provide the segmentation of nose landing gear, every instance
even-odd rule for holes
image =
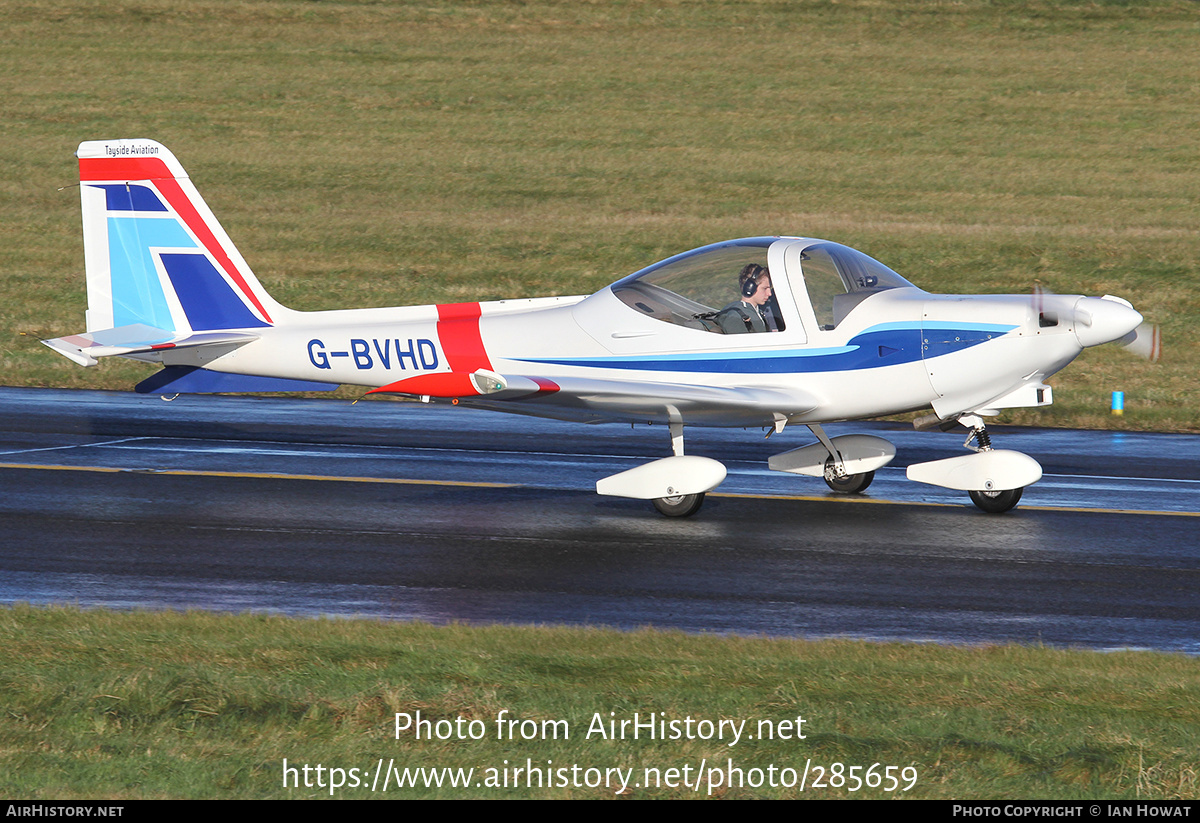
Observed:
[[[954,489],[968,491],[972,502],[982,511],[993,514],[1007,512],[1017,505],[1025,488],[1042,477],[1041,467],[1033,458],[1016,451],[994,449],[981,417],[972,414],[959,417],[958,422],[971,430],[963,446],[972,450],[975,454],[910,465],[907,471],[908,479]]]
[[[1022,497],[1024,486],[1011,489],[997,489],[969,490],[969,496],[975,506],[984,512],[992,514],[1004,513],[1015,507]],[[993,451],[990,435],[980,417],[976,415],[969,415],[959,419],[961,424],[971,427],[963,446],[980,453]],[[972,439],[977,442],[978,446],[971,446]]]

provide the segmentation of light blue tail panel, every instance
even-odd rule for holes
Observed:
[[[197,249],[196,245],[181,225],[172,219],[127,216],[115,217],[110,216],[107,221],[114,327],[141,324],[168,330],[177,330],[155,265],[155,255],[162,249]]]

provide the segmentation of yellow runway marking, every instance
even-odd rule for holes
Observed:
[[[291,480],[408,485],[421,485],[478,488],[519,488],[524,484],[510,483],[317,475],[218,471],[134,469],[109,467],[36,464],[0,463],[0,469],[14,469],[175,476]],[[869,504],[956,508],[963,508],[970,504],[917,501],[894,501],[866,497],[803,495],[783,495],[725,492],[709,492],[711,497],[818,502],[865,505]],[[1200,517],[1200,512],[1177,512],[1171,511],[1020,505],[1019,510],[1026,511],[1065,512],[1187,517]]]
[[[503,483],[387,478],[244,472],[185,470],[132,469],[107,467],[38,464],[20,464],[0,463],[0,468],[39,470],[72,471],[125,474],[140,474],[166,476],[182,476],[261,479],[322,481],[411,485],[424,485],[493,488],[513,488],[521,484]]]

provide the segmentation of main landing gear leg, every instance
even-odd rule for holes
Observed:
[[[1012,489],[970,490],[969,494],[972,501],[979,509],[987,513],[997,514],[1007,512],[1016,506],[1023,494],[1023,487]],[[971,430],[963,446],[977,452],[988,452],[993,450],[990,435],[987,431],[982,418],[977,415],[964,415],[958,421]],[[972,446],[972,441],[978,442],[978,446]]]
[[[819,424],[811,424],[807,426],[818,439],[828,452],[829,456],[825,463],[823,477],[829,488],[836,493],[853,494],[862,492],[870,485],[874,477],[874,471],[852,474],[847,473],[843,459],[841,454]]]
[[[682,417],[675,409],[668,407],[673,454],[596,481],[596,492],[600,494],[653,501],[655,508],[664,515],[671,517],[685,517],[695,513],[700,507],[707,492],[713,490],[725,480],[727,473],[726,467],[718,461],[707,457],[684,454]]]
[[[656,510],[667,517],[687,517],[697,512],[703,504],[705,496],[704,491],[693,494],[672,495],[653,499],[652,502]],[[673,456],[680,457],[684,455],[683,426],[682,422],[671,422],[669,426],[672,442]]]

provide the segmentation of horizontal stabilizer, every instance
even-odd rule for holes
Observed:
[[[215,345],[242,345],[259,338],[256,334],[222,331],[181,334],[141,324],[135,324],[116,328],[41,341],[47,346],[82,366],[95,366],[99,357],[152,353],[166,350]]]

